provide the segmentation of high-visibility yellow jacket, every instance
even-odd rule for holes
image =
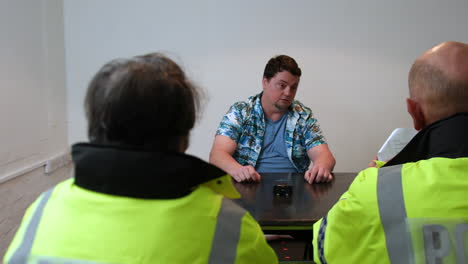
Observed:
[[[238,196],[229,177],[220,170],[202,161],[188,155],[173,153],[157,154],[85,144],[78,144],[73,147],[73,156],[76,166],[74,178],[64,181],[38,198],[27,211],[20,227],[4,258],[4,263],[191,263],[277,263],[276,255],[266,242],[259,226],[252,216],[227,198]],[[141,174],[131,174],[132,170]],[[198,178],[199,184],[192,178]],[[158,165],[165,170],[157,169]]]
[[[355,180],[327,215],[315,224],[313,232],[314,259],[316,263],[416,263],[467,263],[468,258],[468,114],[462,113],[433,124],[423,130],[393,159],[381,168],[369,168],[359,173]]]

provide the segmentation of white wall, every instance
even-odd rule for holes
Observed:
[[[66,150],[67,143],[65,71],[63,23],[63,2],[59,0],[0,0],[0,125],[0,182],[12,177],[23,173],[43,164],[46,159]]]
[[[397,0],[393,1],[315,1],[309,0],[287,1],[272,0],[264,1],[166,1],[66,0],[64,5],[69,129],[69,143],[86,140],[86,126],[83,110],[83,99],[88,81],[101,65],[113,58],[130,56],[155,51],[165,51],[179,59],[192,79],[205,89],[209,97],[202,119],[192,133],[192,144],[188,152],[207,159],[216,128],[223,114],[233,102],[244,99],[261,90],[261,79],[265,62],[275,54],[288,54],[297,60],[303,71],[297,99],[310,106],[318,118],[337,160],[336,171],[357,171],[365,167],[393,128],[412,126],[404,104],[407,93],[407,73],[413,60],[423,51],[444,40],[468,41],[468,34],[466,30],[468,1],[441,1],[436,0],[416,1]]]

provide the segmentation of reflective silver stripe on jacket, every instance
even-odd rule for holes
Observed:
[[[227,198],[223,198],[219,214],[218,215],[209,261],[210,264],[221,263],[235,263],[237,255],[237,246],[239,241],[243,216],[246,214],[246,211]],[[94,262],[61,258],[38,257],[31,258],[31,251],[36,235],[40,220],[42,216],[45,206],[54,189],[51,189],[43,194],[27,226],[21,243],[8,262],[8,264],[24,264],[32,262],[41,264],[64,263],[97,263]]]
[[[413,250],[411,237],[406,221],[407,217],[403,193],[402,182],[402,172],[401,174],[402,164],[393,166],[380,168],[378,172],[377,187],[377,195],[380,217],[385,236],[388,255],[391,263],[396,263],[400,264],[407,263],[411,263],[413,259]]]
[[[223,198],[219,214],[218,214],[216,227],[208,264],[227,263],[235,263],[237,252],[237,247],[240,237],[241,227],[242,223],[241,222],[243,217],[246,213],[246,211],[227,198]]]
[[[28,224],[24,233],[23,239],[22,239],[21,243],[12,256],[8,264],[20,264],[27,263],[32,247],[35,238],[39,223],[43,213],[44,208],[52,193],[54,188],[52,188],[46,192],[42,195],[41,199]]]
[[[317,245],[318,251],[319,259],[322,264],[327,264],[327,263],[324,252],[325,238],[326,229],[327,225],[327,221],[328,213],[326,216],[322,218],[322,221],[318,232],[318,236],[317,240],[318,246]]]
[[[47,264],[99,264],[96,262],[87,261],[43,256],[31,256],[31,251],[36,235],[39,224],[45,207],[54,189],[54,187],[44,193],[41,198],[38,205],[35,210],[31,219],[27,225],[23,238],[19,246],[13,254],[7,264],[24,264],[28,263]]]

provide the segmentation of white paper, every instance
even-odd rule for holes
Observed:
[[[401,151],[408,143],[417,133],[418,131],[412,128],[396,128],[390,135],[382,146],[379,150],[377,156],[379,161],[388,161]]]

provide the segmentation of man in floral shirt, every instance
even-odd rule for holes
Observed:
[[[309,183],[316,182],[329,182],[332,178],[332,171],[335,164],[335,160],[329,149],[318,123],[310,109],[294,99],[298,86],[301,74],[301,70],[293,58],[285,55],[280,55],[270,59],[265,68],[262,84],[263,92],[249,98],[247,102],[238,102],[233,104],[220,123],[210,155],[210,162],[229,173],[237,181],[259,181],[261,172],[305,172],[305,178]],[[309,167],[311,160],[314,164]]]

